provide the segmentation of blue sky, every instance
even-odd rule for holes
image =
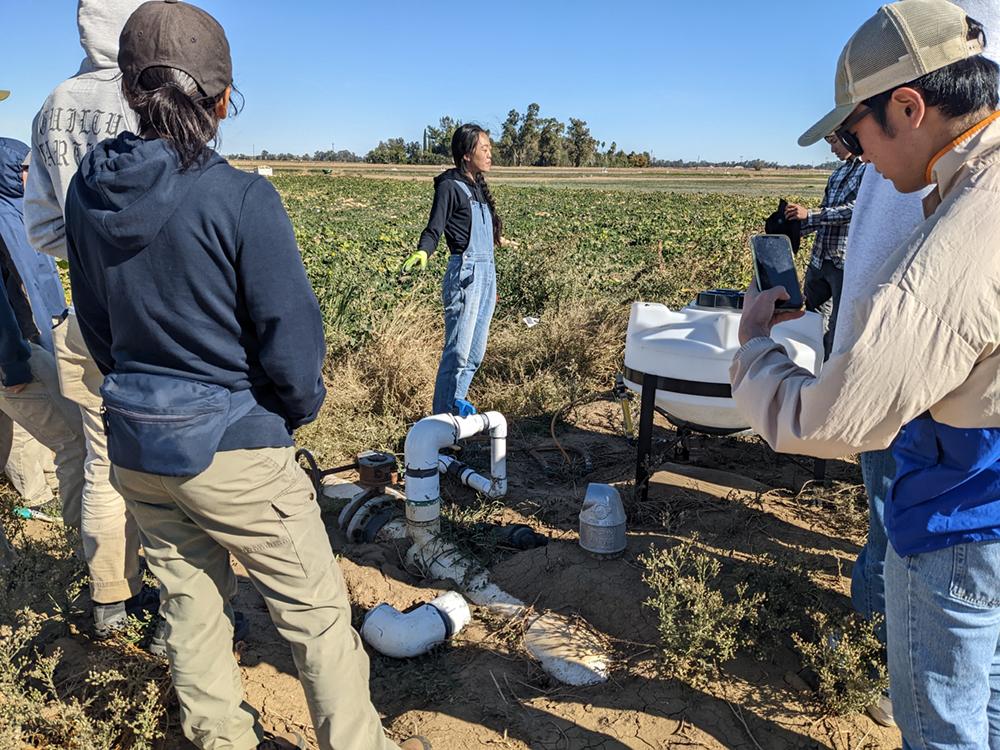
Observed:
[[[594,137],[628,150],[650,150],[656,157],[719,160],[761,157],[782,162],[821,163],[830,157],[824,144],[801,150],[795,143],[797,136],[832,106],[835,61],[848,37],[879,6],[877,2],[842,0],[837,4],[783,0],[702,2],[548,2],[330,2],[326,0],[203,0],[199,3],[226,27],[233,50],[236,83],[247,99],[243,114],[223,126],[222,152],[277,151],[310,152],[332,146],[364,153],[382,139],[397,136],[419,141],[423,126],[446,114],[497,130],[509,109],[539,102],[543,116],[587,119]],[[0,85],[14,95],[0,106],[0,135],[27,139],[31,118],[53,86],[76,71],[81,59],[73,0],[3,0],[4,60]]]

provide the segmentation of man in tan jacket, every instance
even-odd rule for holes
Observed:
[[[806,146],[835,131],[852,152],[870,162],[903,193],[935,184],[924,205],[926,219],[879,269],[875,296],[854,308],[851,335],[840,339],[818,378],[796,366],[769,337],[771,325],[791,313],[775,314],[775,302],[788,297],[781,288],[749,293],[740,332],[742,346],[731,367],[734,398],[753,426],[776,450],[831,457],[892,445],[898,471],[886,502],[885,519],[890,545],[885,562],[889,668],[894,712],[907,748],[1000,747],[1000,692],[990,688],[1000,676],[1000,310],[1000,114],[997,110],[998,67],[983,57],[983,27],[946,0],[905,0],[881,8],[848,42],[837,66],[836,108],[799,140]]]

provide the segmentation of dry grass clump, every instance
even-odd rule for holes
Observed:
[[[528,417],[552,413],[586,394],[610,389],[616,372],[620,369],[629,309],[606,301],[588,300],[567,302],[545,312],[536,326],[528,329],[522,321],[507,320],[494,324],[487,354],[472,386],[472,400],[483,408],[495,409],[512,416]]]
[[[399,450],[409,425],[430,412],[435,378],[443,341],[443,323],[439,311],[409,301],[384,316],[360,350],[330,357],[326,372],[327,398],[316,422],[304,428],[297,437],[300,444],[311,449],[322,464],[346,461],[363,449]],[[529,330],[521,321],[494,319],[486,357],[471,387],[470,398],[481,410],[498,410],[510,417],[528,417],[554,412],[587,393],[609,389],[621,360],[628,309],[605,302],[573,302],[547,312],[540,323]]]
[[[327,397],[318,419],[297,435],[298,442],[313,451],[321,463],[342,462],[367,449],[397,450],[409,425],[430,411],[436,372],[443,340],[443,322],[436,311],[410,301],[388,313],[372,331],[369,340],[357,351],[331,356],[326,368]]]

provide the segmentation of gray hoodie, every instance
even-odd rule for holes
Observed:
[[[121,30],[131,14],[145,0],[79,0],[77,16],[81,43],[86,55],[77,74],[54,88],[32,123],[32,163],[25,195],[24,216],[29,239],[36,250],[65,259],[67,255],[63,214],[66,194],[71,180],[85,154],[96,144],[125,130],[134,131],[137,125],[136,117],[126,104],[120,88],[120,74],[117,64],[118,43]]]

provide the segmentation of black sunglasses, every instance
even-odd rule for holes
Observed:
[[[850,129],[872,112],[870,108],[866,107],[852,115],[839,127],[835,131],[836,136],[847,150],[856,157],[860,157],[864,151],[859,139]]]

